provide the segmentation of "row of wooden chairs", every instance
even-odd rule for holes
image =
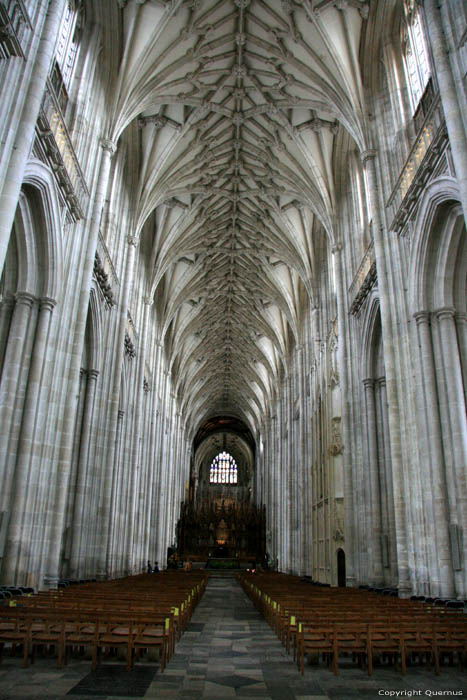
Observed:
[[[408,660],[428,659],[439,675],[442,656],[448,655],[452,659],[455,654],[462,665],[467,657],[467,616],[458,611],[450,613],[435,606],[393,597],[382,597],[360,589],[326,588],[312,587],[297,577],[270,573],[257,576],[242,574],[238,578],[246,593],[280,638],[288,653],[292,653],[302,673],[306,656],[324,655],[330,668],[337,675],[339,671],[339,655],[350,654],[360,662],[360,666],[372,674],[375,657],[388,659],[399,665],[405,675]]]
[[[420,621],[405,622],[394,624],[380,622],[364,623],[353,622],[331,623],[324,625],[311,625],[303,624],[297,636],[297,663],[302,674],[304,673],[304,662],[307,655],[325,654],[333,671],[338,675],[339,654],[351,654],[359,659],[360,666],[367,669],[369,676],[373,671],[373,659],[384,656],[396,663],[400,663],[401,672],[405,676],[408,659],[427,657],[434,667],[436,674],[440,674],[440,658],[442,654],[459,654],[463,660],[467,652],[467,627],[465,623],[445,622],[428,623]]]
[[[125,656],[127,670],[131,669],[144,650],[158,650],[162,672],[174,651],[176,642],[180,637],[205,589],[208,575],[200,572],[188,576],[179,571],[168,574],[136,576],[114,582],[107,582],[83,585],[57,591],[49,591],[16,600],[16,605],[0,607],[0,662],[4,645],[11,645],[13,653],[21,646],[24,667],[34,662],[38,647],[45,653],[53,647],[59,667],[67,663],[70,652],[88,650],[91,656],[93,670],[102,660],[103,651],[107,657],[120,648],[120,653]]]

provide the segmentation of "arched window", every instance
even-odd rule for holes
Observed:
[[[60,105],[62,112],[65,113],[68,102],[68,97],[71,85],[79,47],[80,25],[82,21],[82,4],[81,0],[68,0],[62,20],[55,50],[55,58],[51,72],[51,81]]]
[[[76,34],[75,32],[79,13],[78,6],[79,3],[69,0],[67,3],[58,38],[55,55],[56,59],[60,69],[65,86],[68,90],[71,81],[78,45]]]
[[[213,461],[210,468],[210,484],[237,484],[238,478],[236,462],[230,454],[224,451],[218,454]]]
[[[425,90],[427,86],[431,75],[428,54],[419,7],[415,0],[404,0],[404,11],[405,21],[402,28],[402,42],[406,74],[412,105],[413,114],[416,111]]]

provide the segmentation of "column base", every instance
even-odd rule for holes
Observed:
[[[45,574],[43,578],[42,584],[45,588],[47,590],[54,589],[58,588],[58,583],[60,579],[60,577],[56,575],[49,574]]]
[[[399,598],[409,598],[413,593],[413,589],[410,583],[406,581],[403,581],[398,583],[397,587],[399,595]]]

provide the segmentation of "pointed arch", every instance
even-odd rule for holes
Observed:
[[[460,201],[460,193],[456,180],[448,176],[443,176],[431,181],[423,193],[414,227],[413,242],[409,273],[409,307],[412,314],[422,310],[460,304],[458,311],[466,312],[465,301],[465,286],[459,291],[459,286],[462,282],[462,270],[458,267],[465,263],[465,229]],[[437,275],[433,286],[433,274]]]
[[[57,300],[60,295],[63,283],[63,268],[62,218],[57,190],[53,174],[50,169],[37,159],[30,159],[26,167],[23,186],[23,192],[20,202],[20,206],[23,211],[26,201],[30,203],[31,211],[25,221],[36,224],[32,231],[28,226],[23,230],[26,237],[26,244],[32,253],[34,249],[36,269],[40,270],[40,279],[35,283],[37,287],[35,292],[38,296],[42,296]]]

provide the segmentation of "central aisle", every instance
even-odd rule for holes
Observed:
[[[253,606],[233,576],[226,575],[221,577],[212,576],[190,623],[165,671],[154,679],[151,690],[156,690],[156,697],[187,698],[192,699],[209,697],[213,700],[240,697],[271,698],[275,700],[291,700],[301,696],[321,695],[322,691],[317,684],[303,681],[295,665],[263,618]],[[291,691],[288,681],[292,678],[295,692]],[[152,697],[152,693],[148,692],[145,697]]]

